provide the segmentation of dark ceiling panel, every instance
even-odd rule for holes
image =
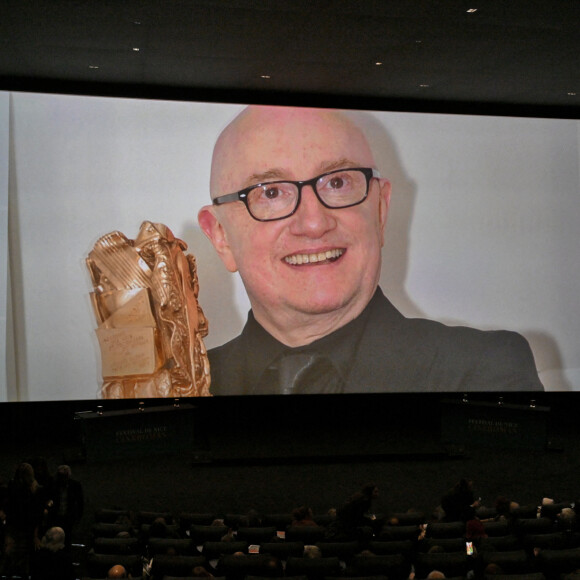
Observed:
[[[235,100],[244,97],[259,101],[303,99],[324,102],[336,94],[364,107],[395,107],[414,110],[445,108],[478,111],[504,107],[527,114],[576,117],[579,108],[580,0],[543,1],[531,0],[426,0],[387,1],[367,0],[156,0],[3,0],[0,4],[0,90],[50,90],[174,98],[196,98],[197,94]]]

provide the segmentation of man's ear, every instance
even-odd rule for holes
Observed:
[[[201,208],[198,214],[198,221],[201,228],[205,234],[210,240],[227,269],[231,272],[235,272],[238,270],[233,254],[229,245],[226,232],[218,217],[215,207],[212,205],[208,205]]]
[[[381,231],[381,247],[384,243],[384,235],[386,224],[391,193],[391,183],[387,179],[381,178],[379,181],[380,188],[379,193],[379,220]]]

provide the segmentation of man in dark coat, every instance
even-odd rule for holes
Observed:
[[[73,527],[79,522],[83,514],[84,504],[84,498],[82,484],[78,481],[73,479],[71,469],[68,465],[62,465],[58,467],[51,494],[51,504],[49,512],[49,522],[51,527],[58,527],[64,530],[66,546],[71,547]]]
[[[379,174],[369,145],[361,129],[346,115],[332,110],[278,107],[247,107],[221,134],[214,150],[210,187],[213,204],[200,209],[198,221],[229,271],[240,273],[252,307],[243,335],[210,353],[213,394],[335,393],[348,392],[542,390],[529,345],[519,334],[504,331],[485,332],[463,327],[449,327],[433,321],[404,318],[378,288],[384,235],[391,190],[390,182]]]

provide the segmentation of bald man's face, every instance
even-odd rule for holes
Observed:
[[[390,187],[386,180],[372,179],[367,199],[361,205],[339,209],[327,209],[317,199],[311,187],[303,187],[301,204],[292,216],[278,221],[260,222],[253,219],[241,201],[218,206],[206,206],[199,214],[200,224],[230,271],[239,271],[249,296],[256,318],[261,322],[264,317],[275,316],[280,327],[292,323],[294,317],[334,313],[348,321],[360,313],[372,296],[379,280],[382,247]],[[216,146],[212,171],[212,197],[231,193],[260,182],[280,180],[307,180],[327,171],[351,167],[375,167],[373,156],[361,132],[345,118],[331,111],[270,107],[248,109],[221,137]]]

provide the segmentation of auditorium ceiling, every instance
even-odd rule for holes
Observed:
[[[0,89],[232,102],[272,102],[418,111],[510,114],[578,118],[580,103],[579,55],[580,51],[580,4],[579,0],[69,0],[2,0],[0,7]]]

